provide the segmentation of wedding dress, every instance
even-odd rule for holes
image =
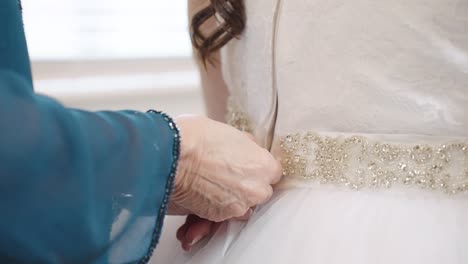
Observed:
[[[228,222],[208,241],[188,254],[178,254],[173,263],[208,264],[291,263],[344,264],[468,264],[468,0],[246,0],[248,27],[240,39],[232,41],[222,51],[223,77],[231,92],[228,118],[231,125],[254,134],[258,142],[270,150],[283,163],[285,179],[275,188],[275,195],[271,201],[257,208],[249,222]]]

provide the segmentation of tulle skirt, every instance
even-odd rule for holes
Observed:
[[[451,196],[434,192],[412,189],[394,189],[370,191],[354,191],[336,187],[309,183],[307,184],[295,184],[276,190],[274,197],[269,203],[257,208],[251,219],[245,223],[232,221],[223,225],[214,236],[207,240],[189,253],[185,253],[178,247],[173,247],[171,260],[176,264],[239,264],[258,263],[273,264],[296,263],[339,264],[468,264],[468,197],[464,195]]]

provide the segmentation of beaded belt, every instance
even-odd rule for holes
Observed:
[[[285,136],[280,139],[281,157],[285,177],[291,177],[328,184],[345,186],[354,190],[391,188],[393,186],[409,186],[438,191],[449,194],[468,193],[468,143],[466,139],[460,140],[450,140],[437,143],[397,143],[384,140],[379,140],[366,136],[348,136],[340,135],[334,136],[324,135],[314,132],[304,132]],[[228,123],[237,128],[246,131],[252,131],[247,115],[231,104],[228,110]]]
[[[468,191],[468,144],[461,141],[453,141],[436,144],[405,144],[376,140],[363,136],[324,136],[314,132],[306,132],[287,136],[281,139],[280,145],[283,152],[281,160],[285,176],[318,181],[325,184],[336,184],[345,186],[355,190],[366,188],[374,189],[389,188],[395,185],[408,185],[426,189],[436,190],[450,194],[464,193]]]

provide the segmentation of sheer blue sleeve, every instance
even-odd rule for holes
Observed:
[[[0,5],[0,227],[0,263],[135,263],[147,261],[158,240],[172,187],[179,153],[179,135],[176,126],[169,117],[157,112],[143,113],[132,111],[108,112],[90,112],[67,108],[50,98],[36,94],[33,90],[23,29],[17,0],[1,0]]]
[[[35,95],[26,82],[14,73],[0,71],[0,208],[2,215],[0,222],[0,254],[2,259],[14,262],[75,263],[120,263],[137,262],[149,256],[158,239],[172,185],[178,157],[179,138],[176,127],[167,116],[157,113],[142,113],[131,111],[94,113],[69,109],[46,97]]]

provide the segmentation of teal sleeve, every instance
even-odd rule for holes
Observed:
[[[170,118],[162,113],[154,112],[144,113],[133,111],[105,112],[90,112],[67,108],[51,98],[36,94],[33,89],[27,52],[17,0],[1,0],[0,5],[0,236],[0,263],[135,263],[147,261],[159,238],[177,166],[180,142],[178,130]]]
[[[178,157],[179,137],[176,127],[168,117],[159,113],[143,113],[131,111],[111,112],[89,112],[65,108],[52,99],[34,94],[26,82],[13,72],[0,71],[0,209],[2,216],[0,223],[0,257],[10,262],[77,263],[121,263],[136,262],[150,255],[150,251],[157,243],[171,190]]]

